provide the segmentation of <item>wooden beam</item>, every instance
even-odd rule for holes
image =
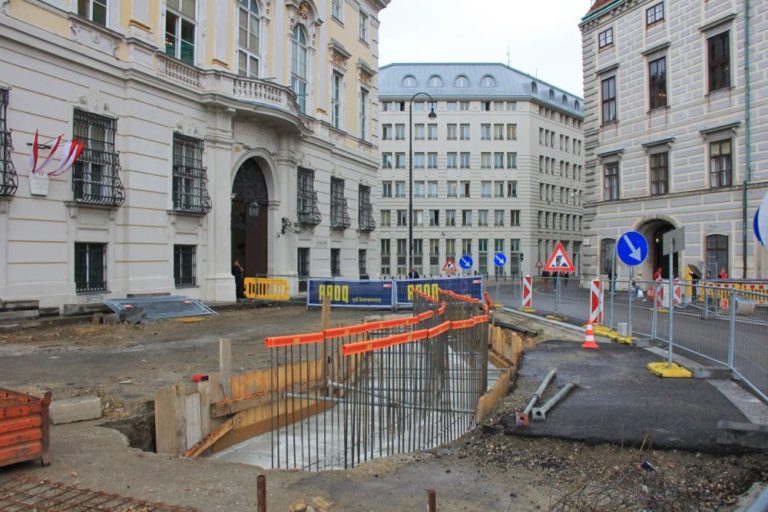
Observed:
[[[206,451],[209,448],[217,441],[240,424],[242,420],[242,413],[241,413],[234,416],[222,424],[189,449],[184,452],[185,457],[195,458]]]
[[[231,339],[221,338],[219,340],[219,359],[220,367],[221,383],[226,399],[232,398],[231,375]]]

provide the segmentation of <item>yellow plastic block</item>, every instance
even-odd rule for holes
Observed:
[[[607,335],[610,331],[610,330],[607,326],[599,325],[595,325],[594,324],[593,329],[594,334],[603,336],[607,336]]]
[[[534,313],[537,311],[533,308],[529,308],[523,307],[525,308],[521,308],[522,311],[528,313]]]
[[[605,335],[607,337],[613,341],[617,341],[618,337],[619,339],[619,334],[618,332],[613,330],[610,330],[606,332]]]
[[[657,310],[659,314],[667,314],[669,313],[669,309],[665,308],[660,308]]]
[[[204,321],[204,317],[183,317],[181,318],[177,318],[176,321],[180,323],[196,323]]]
[[[615,341],[619,343],[620,344],[632,345],[633,344],[633,340],[632,336],[618,336]]]
[[[647,367],[650,372],[660,377],[673,378],[692,378],[692,372],[685,368],[674,363],[670,364],[666,362],[657,362],[653,363],[648,363]]]

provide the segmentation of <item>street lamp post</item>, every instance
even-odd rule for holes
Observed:
[[[428,96],[430,103],[430,112],[427,117],[434,120],[437,116],[434,110],[434,100],[430,94],[425,92],[418,92],[411,97],[409,104],[409,193],[408,216],[408,268],[407,272],[409,276],[413,265],[413,132],[413,102],[415,98],[421,95]]]

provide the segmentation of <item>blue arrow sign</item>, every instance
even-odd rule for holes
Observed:
[[[499,267],[503,267],[506,263],[507,262],[507,258],[505,254],[503,253],[496,253],[494,257],[494,264]]]
[[[764,247],[768,248],[768,193],[766,193],[755,215],[754,222],[754,231],[758,240]]]
[[[470,255],[465,255],[460,258],[459,263],[460,267],[465,270],[470,270],[473,265],[473,261]]]
[[[644,261],[648,254],[648,244],[645,238],[641,233],[634,231],[628,231],[620,237],[616,245],[616,250],[618,255],[622,262],[629,266],[634,266],[638,265]]]

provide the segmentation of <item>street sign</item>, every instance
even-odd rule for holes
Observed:
[[[506,264],[507,260],[506,254],[502,253],[496,253],[494,257],[494,264],[498,267],[502,267]]]
[[[645,238],[641,233],[634,231],[628,231],[620,237],[616,245],[617,254],[623,263],[629,266],[634,266],[638,265],[644,261],[648,254],[648,244]]]
[[[682,227],[663,234],[663,255],[669,255],[676,252],[679,252],[685,249],[685,234],[684,227]]]
[[[754,223],[754,230],[757,238],[764,247],[768,248],[768,191],[764,197],[756,213]]]
[[[544,271],[557,272],[575,272],[576,270],[571,259],[565,250],[561,242],[558,242],[544,267]]]
[[[460,258],[459,263],[460,267],[465,270],[468,270],[472,268],[473,264],[473,260],[470,255],[465,255]]]
[[[450,273],[454,273],[458,271],[455,265],[454,261],[452,257],[447,257],[446,261],[442,268],[442,272]]]

